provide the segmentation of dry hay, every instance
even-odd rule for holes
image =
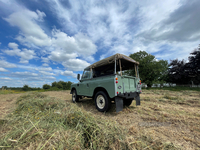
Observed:
[[[118,113],[115,112],[115,105],[113,104],[111,109],[109,112],[105,113],[98,112],[95,107],[94,102],[90,98],[85,98],[75,105],[83,111],[89,112],[91,116],[99,120],[104,120],[112,123],[117,126],[125,132],[126,130],[126,136],[123,142],[126,143],[129,149],[200,149],[200,121],[200,92],[194,91],[182,91],[178,92],[163,90],[143,90],[143,93],[141,95],[141,106],[135,106],[135,100],[130,107],[126,107],[122,112]],[[71,96],[68,91],[51,91],[47,92],[44,92],[44,94],[63,100],[67,103],[71,103]],[[4,95],[4,102],[12,104],[17,100],[15,99],[9,102],[10,98],[5,99]]]

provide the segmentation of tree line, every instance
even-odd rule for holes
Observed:
[[[21,91],[34,91],[43,90],[41,89],[46,90],[53,90],[51,91],[56,90],[70,90],[71,88],[71,86],[72,82],[68,81],[67,82],[61,81],[57,82],[55,80],[52,84],[51,82],[51,85],[47,84],[44,84],[42,87],[42,88],[37,87],[39,88],[34,87],[36,88],[32,87],[28,87],[30,86],[26,84],[22,87],[11,87],[3,86],[3,89],[9,90],[8,89],[12,90]]]
[[[200,45],[199,47],[193,50],[188,57],[188,61],[184,60],[185,59],[181,60],[176,59],[172,60],[170,60],[169,64],[167,60],[158,60],[152,55],[144,51],[140,51],[129,56],[130,57],[139,62],[139,71],[140,77],[143,83],[146,83],[148,87],[150,87],[154,84],[157,83],[161,84],[166,83],[176,83],[177,85],[190,84],[200,84]],[[127,71],[128,76],[129,75],[135,75],[134,70],[131,70]]]
[[[52,85],[45,84],[43,85],[43,89],[54,89],[57,90],[55,89],[69,90],[71,89],[71,84],[73,83],[69,81],[67,82],[62,81],[56,82],[56,81],[51,84]]]

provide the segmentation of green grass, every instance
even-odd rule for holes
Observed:
[[[188,87],[177,86],[173,87],[165,87],[161,88],[157,87],[149,88],[145,88],[148,90],[163,90],[176,91],[184,91],[188,90],[195,91],[200,91],[200,88],[198,87]]]
[[[20,91],[10,90],[0,90],[0,94],[13,94],[24,93],[24,91]]]
[[[21,90],[9,90],[11,89],[4,90],[0,90],[0,94],[15,94],[29,92],[41,92],[54,91],[63,91],[63,89],[53,88],[49,89],[32,90],[24,91],[20,89]]]

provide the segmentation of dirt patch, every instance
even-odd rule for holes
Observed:
[[[4,117],[12,111],[15,107],[15,103],[18,97],[22,95],[23,94],[0,94],[0,119],[4,118]]]

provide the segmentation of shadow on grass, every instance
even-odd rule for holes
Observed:
[[[80,99],[78,103],[77,101],[77,106],[82,107],[87,111],[90,111],[94,113],[101,113],[113,115],[117,115],[119,113],[116,113],[116,105],[114,101],[111,102],[111,107],[108,112],[104,113],[106,112],[99,112],[96,108],[94,100],[91,98],[83,98],[85,99]],[[134,100],[133,103],[131,106],[128,106],[130,107],[124,106],[122,112],[126,113],[130,113],[134,111],[137,107],[132,105],[135,105]]]

